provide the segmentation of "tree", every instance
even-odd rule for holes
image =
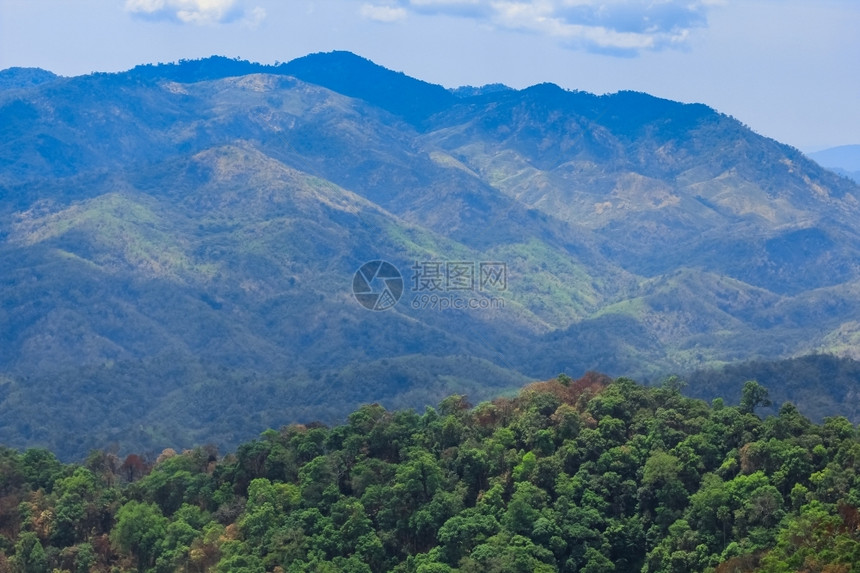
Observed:
[[[776,546],[762,560],[762,570],[766,573],[781,573],[787,571],[815,571],[852,572],[857,571],[860,563],[860,539],[857,534],[857,523],[847,524],[844,518],[833,514],[832,509],[818,502],[813,502],[802,507],[799,514],[790,516],[777,535]]]
[[[60,474],[62,470],[62,465],[53,453],[47,450],[38,448],[29,449],[23,453],[20,459],[19,468],[24,477],[26,482],[35,490],[40,488],[49,493],[52,491],[54,481]]]
[[[744,413],[754,413],[755,408],[759,406],[770,407],[771,403],[768,390],[757,382],[753,380],[748,380],[743,386],[739,409]]]
[[[525,536],[513,535],[509,532],[503,531],[489,539],[486,543],[476,546],[472,552],[461,561],[460,571],[464,573],[552,573],[558,570],[556,566],[554,557],[549,550],[535,544]]]
[[[92,546],[90,543],[83,543],[77,546],[77,551],[75,557],[75,566],[74,573],[89,573],[92,567],[96,562],[96,556]]]
[[[641,494],[643,494],[643,502],[647,499],[654,500],[647,504],[643,503],[643,507],[652,511],[656,522],[665,531],[680,515],[680,511],[687,502],[688,493],[679,477],[681,468],[680,461],[677,457],[665,452],[658,451],[651,455],[646,462],[643,473]]]
[[[85,541],[88,533],[101,529],[109,511],[103,499],[107,491],[99,482],[98,477],[85,467],[77,467],[72,475],[55,481],[54,494],[57,498],[55,505],[55,518],[51,534],[51,542],[60,547],[71,545],[79,541]]]
[[[438,531],[438,539],[441,545],[441,555],[443,560],[450,564],[455,565],[477,545],[483,542],[500,531],[500,523],[492,516],[483,514],[470,508],[447,520]]]
[[[533,531],[534,524],[540,515],[540,509],[545,505],[546,493],[542,490],[529,482],[521,482],[517,484],[503,520],[503,524],[510,532],[527,535]]]
[[[23,532],[19,537],[18,541],[15,546],[15,554],[13,558],[13,563],[21,573],[47,573],[49,570],[46,555],[43,547],[35,533],[31,532]]]
[[[688,520],[697,530],[712,552],[717,553],[721,552],[728,542],[728,536],[731,530],[733,510],[731,495],[724,482],[720,477],[714,474],[706,474],[703,478],[699,490],[689,497]]]
[[[249,547],[244,543],[236,541],[232,541],[224,544],[224,555],[217,565],[216,570],[217,573],[265,573],[265,569],[261,561],[257,556],[252,554]]]
[[[147,472],[149,468],[143,459],[138,454],[129,454],[120,467],[120,471],[127,482],[133,482],[143,477]]]
[[[152,503],[143,503],[132,500],[123,505],[117,513],[117,521],[111,533],[111,541],[122,551],[130,552],[137,557],[138,569],[142,572],[145,568],[153,565],[157,556],[160,542],[165,536],[168,521],[162,514],[158,506]]]
[[[428,502],[441,484],[443,476],[433,456],[424,450],[416,450],[410,453],[410,459],[400,464],[397,469],[395,478],[396,488],[404,493],[408,499],[407,503],[412,507],[424,502]]]

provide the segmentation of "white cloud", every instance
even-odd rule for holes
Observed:
[[[362,12],[366,17],[378,9],[382,15],[396,12],[400,20],[410,12],[428,15],[443,15],[478,19],[499,28],[540,34],[554,37],[570,48],[617,55],[634,56],[644,51],[686,47],[693,29],[707,26],[707,10],[723,0],[393,0],[362,5]]]
[[[390,5],[382,5],[364,4],[361,8],[360,13],[362,17],[379,22],[385,22],[389,23],[405,19],[407,15],[406,9],[402,6]]]
[[[239,22],[252,26],[258,25],[266,16],[265,10],[261,7],[247,8],[242,0],[126,0],[125,5],[126,11],[136,16],[153,20],[168,20],[186,24],[205,25]]]

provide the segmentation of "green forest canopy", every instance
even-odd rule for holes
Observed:
[[[270,431],[221,458],[212,446],[177,453],[167,449],[154,461],[95,450],[83,464],[63,464],[47,449],[0,450],[0,572],[71,572],[146,571],[423,573],[480,572],[557,572],[825,571],[860,572],[860,446],[857,429],[844,417],[832,417],[814,425],[789,402],[763,420],[754,412],[768,401],[767,389],[755,382],[745,384],[738,407],[684,397],[676,377],[650,389],[628,379],[589,374],[575,381],[566,376],[525,387],[517,396],[471,406],[457,394],[421,414],[367,405],[353,412],[344,426],[296,425]]]

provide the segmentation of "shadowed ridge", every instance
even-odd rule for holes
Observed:
[[[237,59],[214,55],[203,59],[183,60],[173,63],[164,63],[139,65],[126,72],[129,76],[145,79],[167,80],[182,83],[190,83],[213,80],[259,73],[278,73],[278,67]]]
[[[319,85],[347,96],[362,99],[389,112],[402,117],[414,125],[455,103],[460,99],[441,86],[425,82],[380,66],[366,59],[346,51],[313,54],[296,59],[278,68],[279,73],[286,73],[307,82]]]

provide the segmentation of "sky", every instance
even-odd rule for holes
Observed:
[[[0,69],[16,66],[38,67],[68,76],[100,71],[121,71],[142,63],[168,62],[217,54],[265,63],[284,62],[316,51],[349,50],[386,67],[446,87],[503,83],[518,89],[543,82],[599,94],[631,89],[678,101],[704,103],[745,123],[757,132],[807,151],[860,142],[860,1],[856,0],[303,0],[0,0]]]

